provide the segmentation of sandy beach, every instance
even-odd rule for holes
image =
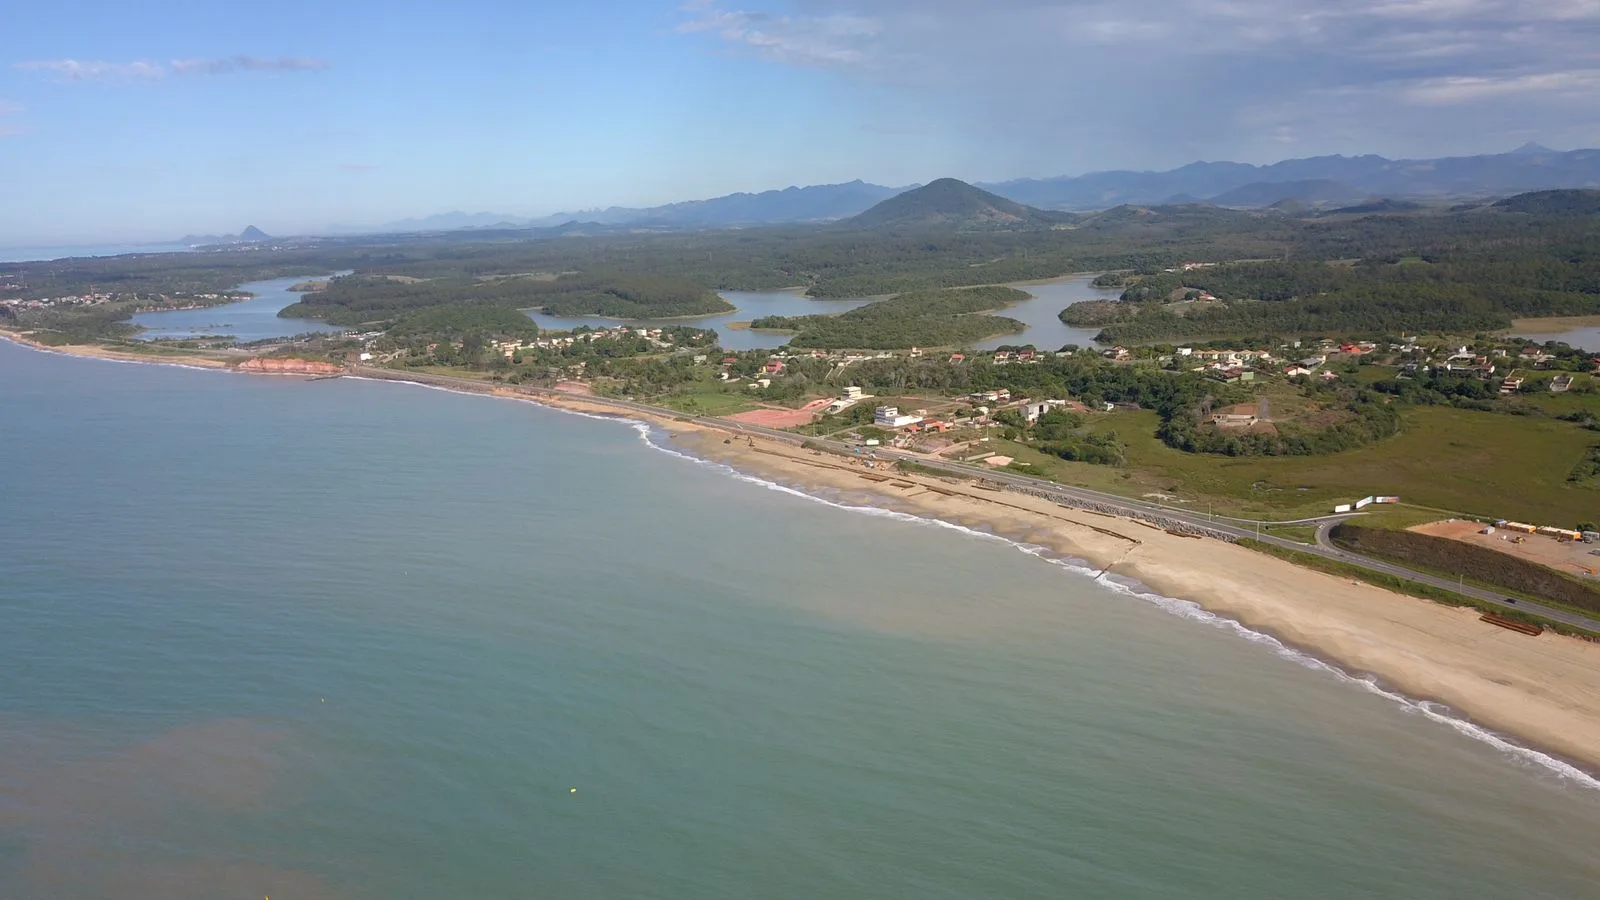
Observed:
[[[1069,509],[1020,493],[988,490],[967,482],[867,468],[835,455],[822,455],[773,440],[728,437],[724,432],[663,417],[651,422],[670,432],[685,451],[794,488],[848,493],[887,508],[987,531],[1015,540],[1042,546],[1134,580],[1163,595],[1187,600],[1340,666],[1352,674],[1369,674],[1409,697],[1443,703],[1479,724],[1592,770],[1600,767],[1600,645],[1548,632],[1534,639],[1480,622],[1476,610],[1449,607],[1303,568],[1248,549],[1214,540],[1179,537],[1140,522]],[[549,405],[600,415],[617,415],[604,405],[562,399]]]
[[[1480,725],[1593,770],[1600,769],[1600,645],[1548,632],[1532,638],[1480,622],[1477,611],[1450,607],[1314,571],[1223,541],[1176,536],[1143,522],[1061,507],[1051,501],[953,479],[902,474],[887,465],[871,470],[864,462],[815,452],[771,439],[744,437],[672,417],[643,415],[570,395],[559,397],[481,385],[480,392],[588,414],[644,420],[670,433],[685,451],[797,489],[847,494],[860,502],[990,532],[1017,541],[1037,545],[1138,582],[1163,595],[1190,601],[1359,675],[1369,674],[1411,698],[1442,702]],[[204,357],[163,359],[84,346],[47,348],[0,330],[0,335],[48,352],[149,363],[170,362],[219,368],[228,364]]]
[[[0,338],[41,351],[81,357],[153,364],[172,364],[221,369],[231,366],[228,361],[211,357],[176,353],[165,355],[115,350],[98,346],[80,344],[57,346],[43,344],[15,331],[0,329]]]

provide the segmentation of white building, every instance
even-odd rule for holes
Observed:
[[[897,407],[887,406],[880,406],[875,410],[874,425],[883,428],[895,429],[917,424],[922,421],[922,417],[913,415],[902,415]]]

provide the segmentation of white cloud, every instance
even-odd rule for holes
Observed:
[[[763,59],[786,64],[816,66],[858,66],[868,61],[870,45],[877,36],[879,24],[871,17],[843,14],[795,17],[775,17],[766,14],[716,8],[712,0],[696,0],[683,8],[691,16],[678,26],[677,31],[684,34],[713,33],[724,42],[755,51]]]
[[[305,58],[289,58],[267,59],[240,55],[223,58],[203,58],[174,60],[166,64],[142,60],[125,63],[68,59],[25,61],[13,64],[13,69],[53,74],[61,81],[76,83],[158,81],[169,77],[220,75],[242,72],[305,72],[326,69],[331,64],[324,60]]]
[[[265,59],[241,55],[224,58],[175,60],[170,65],[171,72],[176,75],[216,75],[240,72],[303,72],[324,70],[330,67],[330,63],[324,60],[307,58],[291,58]]]
[[[694,0],[677,31],[783,65],[827,68],[895,90],[909,102],[937,103],[948,116],[950,133],[1003,133],[1007,149],[1037,146],[1039,158],[1117,166],[1165,163],[1179,154],[1268,158],[1289,142],[1308,152],[1375,151],[1414,145],[1448,151],[1469,141],[1521,130],[1575,136],[1600,129],[1600,98],[1593,73],[1600,68],[1600,0],[981,0],[781,0],[751,0],[740,10],[726,0]]]
[[[13,67],[19,70],[51,73],[68,82],[83,82],[109,80],[133,81],[138,80],[156,80],[165,76],[165,69],[159,64],[146,61],[137,61],[129,63],[116,63],[101,61],[80,61],[72,59],[16,62]]]
[[[1427,105],[1457,105],[1502,98],[1533,95],[1549,100],[1588,100],[1600,108],[1600,69],[1535,73],[1510,76],[1452,76],[1425,80],[1407,85],[1402,89],[1403,96],[1411,102]]]

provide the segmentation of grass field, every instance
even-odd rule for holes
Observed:
[[[1409,504],[1439,510],[1438,519],[1453,514],[1511,518],[1544,523],[1569,523],[1591,518],[1600,502],[1600,488],[1567,484],[1565,477],[1592,444],[1600,444],[1600,435],[1566,422],[1530,417],[1516,417],[1441,407],[1407,410],[1402,434],[1372,446],[1328,456],[1239,458],[1184,453],[1165,446],[1154,436],[1159,419],[1152,411],[1124,412],[1097,418],[1090,427],[1099,432],[1114,431],[1127,448],[1128,465],[1121,468],[1069,463],[1017,445],[994,449],[1035,465],[1062,482],[1134,496],[1157,493],[1175,496],[1184,506],[1244,517],[1291,518],[1331,513],[1333,505],[1375,494],[1399,495]]]
[[[660,404],[693,415],[708,416],[723,416],[758,408],[758,404],[749,397],[723,390],[711,384],[689,386],[689,390],[659,398]]]

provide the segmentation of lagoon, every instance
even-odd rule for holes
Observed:
[[[790,334],[758,332],[728,327],[733,323],[748,322],[764,316],[796,316],[841,313],[883,298],[879,297],[823,300],[806,298],[799,287],[780,291],[751,292],[722,290],[719,295],[735,307],[734,311],[711,316],[661,320],[620,320],[595,317],[557,317],[530,310],[525,312],[545,330],[568,330],[579,327],[610,328],[620,324],[654,327],[680,325],[716,330],[723,349],[739,351],[776,348],[788,342]],[[1055,350],[1068,343],[1091,347],[1098,329],[1070,328],[1059,321],[1058,313],[1073,303],[1093,299],[1117,299],[1121,290],[1092,287],[1093,273],[1044,282],[1011,285],[1031,294],[1033,298],[994,313],[1016,319],[1029,326],[1021,335],[1000,335],[981,342],[974,349],[992,349],[1004,345],[1034,344],[1038,349]]]
[[[141,340],[180,340],[206,336],[232,336],[242,343],[286,337],[309,332],[334,333],[348,330],[316,320],[278,318],[278,311],[299,301],[301,294],[290,292],[289,287],[315,278],[307,275],[242,284],[237,289],[254,295],[251,299],[241,302],[195,309],[140,313],[131,318],[132,323],[146,330],[137,335]]]

